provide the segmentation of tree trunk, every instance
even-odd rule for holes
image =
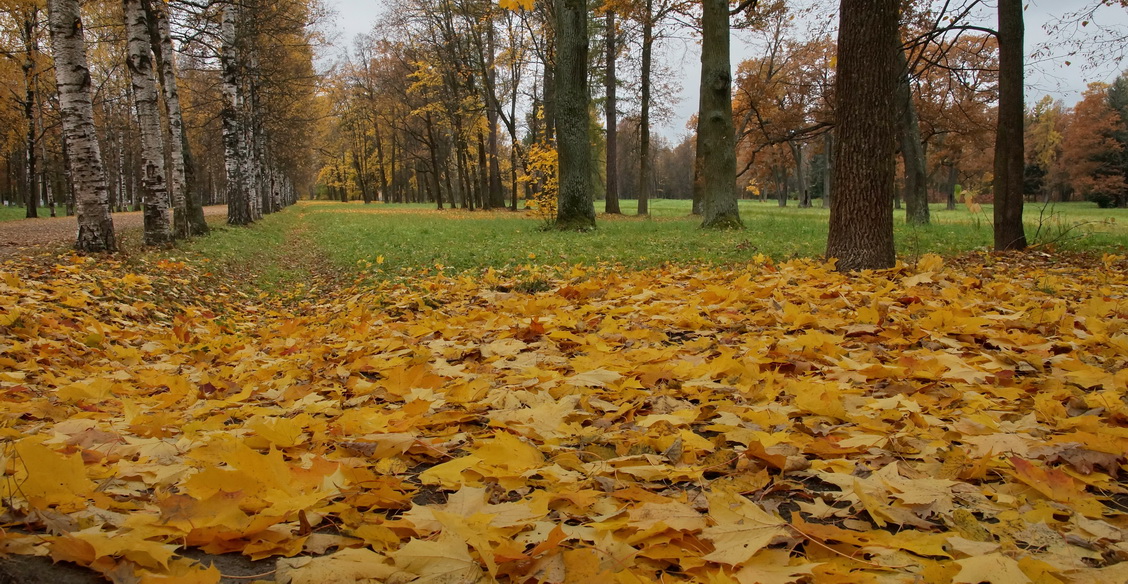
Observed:
[[[36,147],[37,143],[36,107],[37,101],[35,63],[38,50],[36,32],[37,9],[32,7],[21,23],[25,52],[25,61],[22,65],[25,88],[25,97],[23,102],[26,125],[25,142],[26,164],[26,218],[38,218],[38,209],[39,195],[37,191],[37,179],[41,171]]]
[[[181,238],[208,232],[198,197],[193,192],[193,186],[189,181],[189,164],[191,159],[187,137],[183,128],[183,114],[179,99],[176,65],[168,16],[168,8],[164,0],[143,0],[142,4],[148,17],[152,50],[157,62],[158,79],[162,89],[168,122],[171,163],[169,170],[170,197],[173,210],[173,227],[174,235]]]
[[[613,7],[608,7],[606,19],[607,32],[606,37],[606,71],[605,80],[606,100],[605,105],[606,137],[606,157],[605,172],[606,178],[605,213],[614,214],[621,214],[618,192],[617,157],[617,103],[616,99],[617,81],[615,73],[615,68],[618,50],[617,41],[617,28],[615,20],[615,13]]]
[[[798,206],[801,208],[807,208],[811,207],[806,172],[806,158],[804,150],[804,145],[800,142],[789,142],[788,145],[792,151],[793,157],[796,167],[796,185],[798,196]]]
[[[427,113],[424,118],[426,131],[428,136],[428,148],[429,152],[433,178],[434,198],[438,210],[443,210],[443,198],[440,183],[440,169],[438,153],[437,152],[438,146],[435,140],[430,113]]]
[[[704,191],[705,187],[704,176],[704,163],[703,152],[699,146],[695,144],[692,193],[692,201],[691,214],[701,216],[704,212]]]
[[[703,207],[703,228],[742,228],[735,192],[736,167],[734,126],[732,112],[729,24],[729,5],[727,0],[703,0],[700,100],[697,134],[697,151],[702,162],[701,171]]]
[[[591,186],[591,154],[588,105],[590,100],[587,71],[588,53],[587,4],[582,0],[556,0],[556,116],[555,124],[557,133],[559,189],[556,228],[568,230],[595,228],[594,203]]]
[[[930,210],[928,205],[926,159],[921,140],[919,118],[912,96],[912,91],[907,59],[902,49],[899,37],[896,44],[897,61],[900,71],[897,86],[897,107],[899,115],[899,127],[900,147],[904,169],[904,193],[906,221],[909,225],[926,225],[930,223]]]
[[[107,184],[98,141],[93,122],[93,110],[90,95],[90,79],[78,0],[49,0],[48,4],[50,28],[64,138],[68,146],[70,172],[73,179],[77,212],[78,231],[75,247],[79,252],[116,251],[114,227],[110,216]]]
[[[483,207],[496,208],[504,208],[506,203],[501,178],[498,122],[500,115],[498,102],[494,93],[496,85],[495,46],[493,21],[489,20],[487,24],[487,48],[488,62],[487,62],[489,82],[487,93],[495,99],[487,100],[488,142],[488,201],[481,201]],[[485,170],[484,165],[481,170]]]
[[[958,179],[958,168],[953,164],[948,167],[948,177],[944,186],[947,203],[947,211],[955,210],[957,205],[956,196],[956,187]]]
[[[233,225],[247,225],[252,222],[252,218],[245,171],[245,161],[246,151],[241,115],[243,108],[243,95],[239,86],[238,57],[236,42],[236,21],[238,17],[238,7],[234,4],[226,4],[221,9],[222,16],[220,32],[221,47],[220,56],[222,79],[223,106],[221,112],[224,149],[224,163],[226,179],[226,198],[228,206],[227,223]]]
[[[836,112],[837,128],[832,200],[827,251],[828,258],[836,258],[838,271],[890,268],[895,264],[892,211],[894,193],[896,132],[894,112],[898,73],[897,62],[898,14],[899,0],[873,0],[863,3],[856,0],[841,0],[838,45]]]
[[[153,72],[151,45],[147,19],[140,0],[123,0],[123,11],[128,41],[128,54],[127,61],[133,93],[133,103],[139,120],[141,144],[144,227],[144,245],[161,245],[172,241],[173,235],[169,204],[169,192],[166,178],[164,154],[157,87]]]
[[[996,250],[1023,250],[1027,245],[1022,219],[1023,208],[1024,158],[1023,44],[1024,29],[1022,0],[999,0],[998,6],[999,46],[999,110],[996,136],[994,170],[994,245]]]
[[[833,155],[834,145],[834,136],[832,130],[828,130],[824,135],[824,147],[825,165],[823,177],[823,191],[822,206],[828,209],[831,205],[831,195],[833,184],[833,173],[834,159]]]
[[[641,94],[640,112],[639,187],[637,206],[637,215],[649,215],[649,200],[651,196],[650,124],[650,107],[653,31],[653,0],[645,0],[642,25],[641,70],[640,76]]]
[[[383,142],[379,126],[378,121],[373,123],[374,139],[374,143],[377,160],[377,177],[379,189],[378,200],[388,204],[389,201],[389,185],[386,171],[385,170],[385,160],[383,146]]]

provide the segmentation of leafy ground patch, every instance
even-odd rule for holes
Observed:
[[[382,281],[329,294],[248,294],[195,264],[146,256],[125,263],[65,256],[56,265],[10,264],[0,274],[0,375],[3,524],[0,551],[76,563],[123,582],[217,582],[221,574],[188,556],[239,553],[253,559],[281,558],[260,580],[283,582],[852,582],[1123,582],[1128,551],[1128,492],[1123,477],[1128,449],[1128,268],[1122,256],[972,255],[946,261],[932,254],[891,271],[844,276],[813,260],[775,263],[767,258],[724,267],[591,268],[530,266]]]

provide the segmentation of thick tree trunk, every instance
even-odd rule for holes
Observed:
[[[919,118],[912,96],[911,80],[909,75],[907,58],[901,48],[899,37],[896,46],[897,61],[900,72],[897,87],[897,106],[899,114],[899,127],[900,147],[904,169],[904,193],[906,221],[909,225],[925,225],[930,223],[930,211],[928,206],[926,160],[921,139]]]
[[[1024,29],[1022,0],[999,0],[998,6],[999,46],[999,110],[996,136],[994,170],[994,245],[996,250],[1023,250],[1027,245],[1022,221],[1023,207],[1024,159],[1023,43]]]
[[[837,269],[841,271],[889,268],[895,264],[892,211],[894,193],[896,128],[894,112],[897,77],[898,0],[841,0],[838,46],[836,111],[837,127],[832,203],[826,256],[837,260]]]
[[[651,191],[650,126],[651,84],[653,32],[653,0],[645,0],[642,27],[643,36],[641,52],[641,71],[640,75],[641,95],[640,111],[639,188],[637,206],[637,215],[648,215]]]
[[[141,144],[144,223],[144,244],[149,245],[162,245],[172,241],[173,235],[170,211],[168,183],[166,177],[160,112],[159,112],[157,84],[154,76],[148,22],[140,0],[123,0],[123,11],[128,41],[128,54],[127,61],[133,93],[133,102],[139,121]]]
[[[605,170],[606,187],[605,204],[605,213],[614,214],[621,214],[618,191],[617,156],[617,82],[615,69],[618,51],[617,38],[617,28],[614,8],[608,6],[606,20],[606,68],[605,83],[606,99],[605,104],[606,144],[607,148]]]
[[[227,223],[233,225],[249,225],[252,221],[252,217],[245,168],[246,149],[241,118],[243,107],[243,97],[239,83],[236,29],[239,8],[234,4],[226,4],[221,9],[222,16],[220,32],[220,59],[222,79],[223,106],[221,111],[224,151],[224,164],[226,179],[226,197],[228,208]]]
[[[735,192],[736,162],[735,157],[735,133],[732,115],[732,105],[729,31],[729,5],[727,0],[703,0],[700,100],[697,134],[697,151],[701,166],[703,213],[702,228],[742,228]]]
[[[590,122],[588,108],[590,98],[587,73],[588,53],[587,6],[583,0],[556,0],[556,118],[555,122],[557,135],[559,188],[556,228],[569,230],[578,229],[583,230],[595,228],[594,203],[591,186],[591,171]]]
[[[98,141],[93,122],[93,110],[90,95],[90,79],[78,0],[49,0],[48,4],[50,28],[64,138],[68,146],[70,172],[74,183],[78,228],[75,246],[77,250],[87,252],[116,250],[115,233],[109,210],[108,189]]]

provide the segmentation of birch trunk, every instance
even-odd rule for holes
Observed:
[[[237,5],[229,4],[223,7],[220,33],[221,39],[220,57],[222,73],[222,90],[224,101],[221,113],[223,132],[225,175],[226,173],[226,196],[228,207],[228,225],[246,225],[252,222],[251,210],[246,186],[244,133],[240,120],[240,114],[243,108],[242,95],[238,83],[236,40]]]
[[[149,245],[160,245],[172,241],[173,235],[170,212],[168,184],[166,178],[157,86],[153,71],[152,53],[147,19],[140,0],[123,0],[123,11],[128,41],[127,64],[133,89],[134,105],[139,121],[141,144],[144,229],[144,244]]]
[[[157,70],[167,113],[171,162],[169,170],[171,202],[174,211],[173,220],[174,234],[178,237],[204,234],[208,230],[199,199],[196,195],[188,175],[191,156],[188,142],[183,127],[183,114],[179,99],[175,59],[168,16],[168,8],[164,0],[143,0],[143,5],[148,17],[152,50],[157,62]]]
[[[116,243],[113,224],[110,215],[107,184],[99,146],[93,122],[93,110],[90,95],[90,79],[78,0],[48,0],[49,24],[55,61],[55,67],[63,132],[69,155],[69,171],[73,178],[77,211],[78,230],[75,247],[80,251],[91,252],[116,250]]]

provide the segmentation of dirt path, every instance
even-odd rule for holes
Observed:
[[[54,252],[73,244],[77,228],[77,223],[75,217],[28,219],[0,222],[0,260],[9,259],[14,257],[36,255],[48,252]],[[141,212],[126,212],[112,214],[116,233],[120,234],[133,230],[143,229],[143,216]],[[204,206],[205,218],[211,218],[225,215],[227,211],[226,205]]]

